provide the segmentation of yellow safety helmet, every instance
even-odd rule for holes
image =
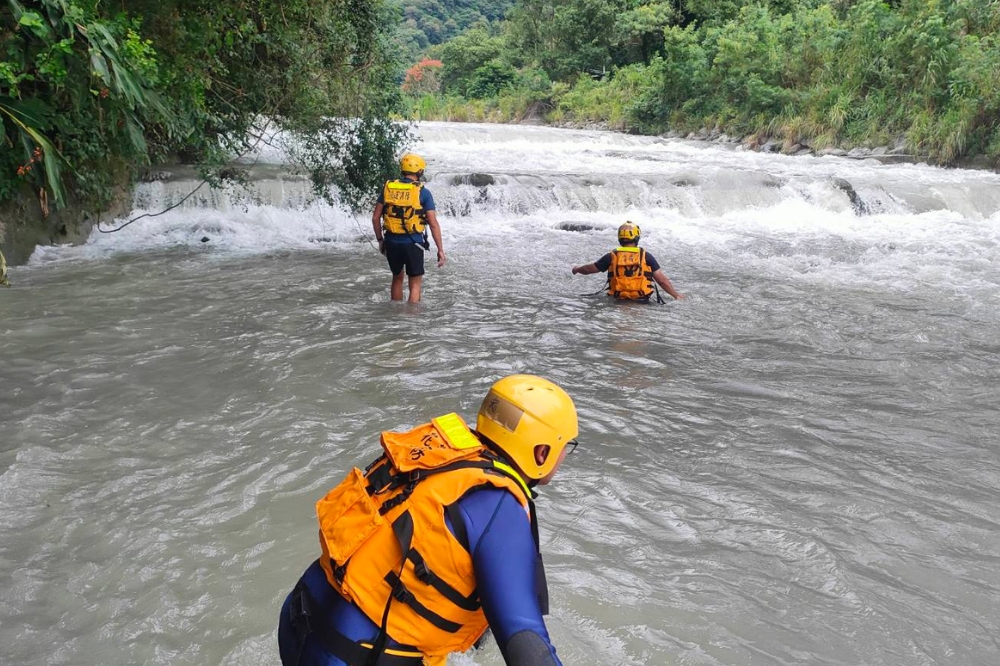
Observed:
[[[401,172],[406,173],[419,174],[425,170],[426,166],[424,159],[417,155],[412,153],[406,153],[400,159],[400,168]]]
[[[477,431],[496,445],[519,469],[530,480],[540,480],[554,469],[566,445],[577,437],[579,428],[576,408],[568,394],[556,384],[539,376],[519,374],[506,377],[494,383],[481,405],[477,419]],[[535,450],[540,445],[548,445],[551,449],[541,465],[536,461]]]
[[[638,242],[641,232],[639,226],[629,221],[627,221],[618,228],[618,240],[623,243],[628,242]]]

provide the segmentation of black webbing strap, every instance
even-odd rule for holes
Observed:
[[[404,565],[409,553],[414,531],[414,525],[412,517],[408,511],[405,511],[392,522],[392,529],[401,549]]]
[[[383,491],[390,486],[393,480],[392,467],[390,463],[386,462],[373,470],[370,468],[366,470],[365,478],[367,482],[366,490],[370,496]]]
[[[384,651],[388,638],[387,628],[390,609],[393,600],[402,584],[398,576],[391,572],[387,575],[395,576],[395,583],[390,583],[393,589],[388,597],[380,626],[379,634],[372,647],[372,654],[365,666],[383,666]],[[402,558],[400,565],[400,574],[405,566],[408,557],[414,529],[413,519],[408,511],[404,511],[392,524],[394,534],[401,548]]]
[[[463,595],[427,567],[426,563],[421,554],[416,549],[412,549],[409,558],[413,563],[416,576],[420,581],[432,587],[454,605],[464,610],[472,612],[479,610],[481,604],[475,589],[470,596]]]
[[[653,271],[644,271],[644,277],[646,277],[653,289],[655,293],[658,304],[665,304],[665,301],[661,295],[653,277]],[[641,266],[648,266],[646,259],[646,254],[645,250],[640,248],[640,262]],[[648,299],[652,296],[652,292],[644,298]]]
[[[352,666],[366,666],[375,655],[373,649],[357,643],[332,628],[327,632],[320,632],[315,629],[310,618],[315,617],[313,610],[314,603],[304,583],[300,580],[293,591],[290,603],[290,620],[302,646],[308,636],[313,635],[321,644],[325,651]],[[409,656],[390,654],[384,654],[374,662],[381,666],[421,666],[423,659],[422,655],[416,654]]]
[[[451,521],[455,537],[468,553],[471,555],[472,551],[467,530],[464,519],[463,519],[457,502],[444,507],[446,512]]]
[[[407,486],[400,495],[389,500],[383,505],[381,511],[383,515],[407,499],[412,492],[416,484],[431,475],[466,468],[474,468],[489,469],[493,467],[492,462],[481,460],[460,460],[438,468],[414,470],[407,473],[395,471],[389,462],[376,469],[374,463],[366,469],[365,476],[367,483],[366,489],[369,495],[374,495],[388,489]],[[376,463],[383,459],[379,458]]]
[[[540,549],[540,542],[537,517],[534,501],[529,501],[529,508],[532,533],[536,548],[535,589],[542,615],[549,615],[549,597],[543,561]]]
[[[416,486],[417,480],[412,480],[407,483],[399,494],[385,501],[379,508],[380,515],[385,515],[407,500],[413,492]],[[412,525],[411,527],[411,538],[412,536]],[[404,552],[405,555],[405,547]]]
[[[464,626],[449,620],[439,615],[422,604],[416,598],[405,586],[399,577],[394,572],[390,572],[383,578],[393,588],[392,597],[408,606],[421,617],[429,622],[439,629],[449,633],[456,633]]]
[[[403,489],[399,494],[384,502],[379,509],[380,515],[385,515],[407,500],[413,492],[419,482],[432,475],[467,468],[479,468],[488,471],[493,469],[492,462],[481,460],[461,460],[435,469],[415,470],[408,473],[396,473],[388,484],[397,486],[405,482]],[[376,474],[382,471],[376,470]]]
[[[411,548],[414,526],[412,516],[407,511],[399,515],[392,525],[393,531],[400,546],[403,556],[398,574],[391,571],[385,575],[384,579],[392,589],[384,611],[379,641],[382,645],[375,645],[381,650],[384,646],[384,642],[387,635],[386,631],[390,607],[394,599],[406,604],[420,616],[440,629],[449,633],[455,633],[461,629],[462,625],[451,621],[438,615],[419,602],[412,593],[404,585],[400,577],[408,559],[412,559],[414,552]]]

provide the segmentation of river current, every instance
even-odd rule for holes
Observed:
[[[281,600],[318,552],[313,504],[348,471],[375,457],[380,430],[405,429],[452,410],[471,420],[489,384],[510,372],[542,373],[567,388],[581,412],[580,446],[537,502],[553,607],[548,627],[565,665],[858,666],[995,666],[1000,660],[1000,175],[988,172],[740,152],[721,146],[589,131],[434,123],[420,126],[415,147],[428,160],[428,186],[437,201],[449,263],[428,269],[422,305],[388,303],[389,270],[371,244],[370,219],[311,202],[303,180],[282,174],[280,151],[261,156],[274,170],[251,195],[204,194],[79,247],[40,248],[0,297],[0,664],[276,664],[275,626]],[[604,278],[569,273],[612,249],[616,227],[628,218],[642,226],[642,241],[687,300],[660,306],[619,305],[595,295]],[[198,183],[175,177],[141,186],[135,204],[153,214],[178,201]],[[503,664],[495,645],[449,659],[452,666]]]

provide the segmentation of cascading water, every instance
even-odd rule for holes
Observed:
[[[490,382],[513,371],[541,373],[566,386],[581,412],[581,446],[538,502],[553,604],[548,626],[565,664],[778,664],[991,666],[999,662],[1000,533],[997,382],[1000,378],[1000,175],[854,160],[745,153],[725,147],[599,132],[429,122],[418,131],[450,258],[441,271],[430,266],[420,307],[388,303],[388,269],[370,243],[370,220],[311,200],[308,181],[288,171],[278,149],[256,157],[251,192],[190,192],[199,183],[189,171],[168,171],[136,191],[136,214],[177,207],[76,247],[40,248],[0,294],[0,612],[0,664],[273,664],[278,605],[318,551],[312,504],[349,469],[375,455],[379,430],[406,428],[450,410],[471,418]],[[609,250],[625,218],[642,226],[643,242],[687,300],[665,306],[621,306],[593,296],[603,279],[569,274]],[[502,663],[494,646],[450,659],[460,665]]]

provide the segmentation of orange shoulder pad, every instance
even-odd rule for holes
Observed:
[[[421,425],[408,432],[383,432],[381,436],[381,444],[393,467],[402,472],[407,472],[419,469],[435,469],[457,461],[477,458],[485,448],[457,414],[452,413],[434,419],[429,423]]]

